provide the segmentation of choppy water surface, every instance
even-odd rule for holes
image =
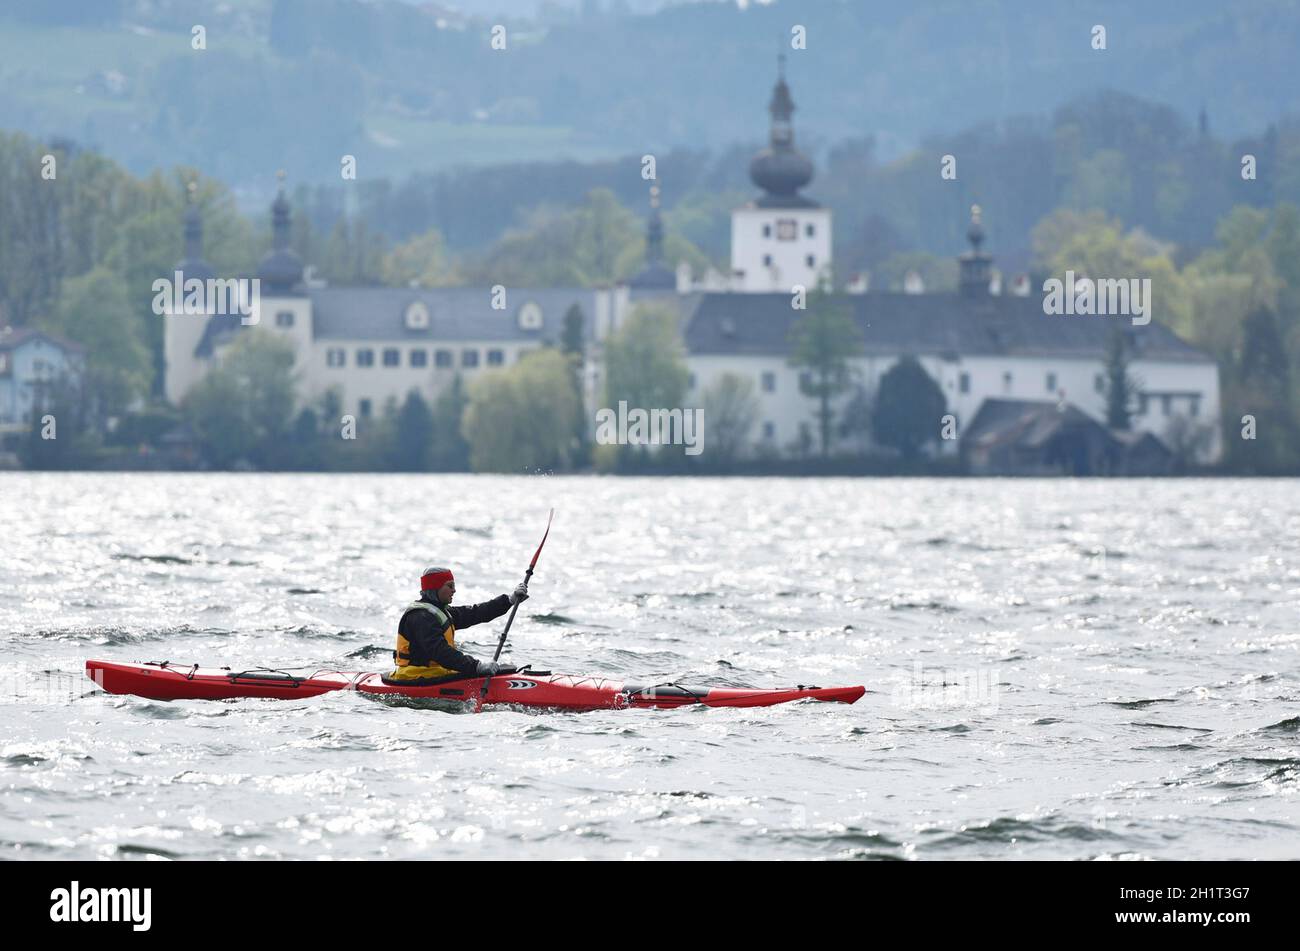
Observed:
[[[1300,782],[1300,483],[1287,481],[674,480],[520,477],[102,474],[0,474],[0,858],[458,857],[1300,858],[1296,797]],[[855,706],[803,704],[764,709],[543,714],[494,708],[475,716],[392,707],[348,693],[302,701],[160,702],[98,694],[80,672],[85,658],[383,668],[398,615],[427,562],[455,565],[462,604],[508,590],[520,577],[553,504],[557,519],[507,656],[558,671],[736,685],[865,684],[871,692]],[[489,655],[502,621],[463,632],[469,652]]]

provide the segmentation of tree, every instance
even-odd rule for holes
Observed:
[[[430,468],[436,471],[464,472],[470,468],[470,449],[463,432],[463,422],[468,400],[461,375],[457,373],[452,381],[438,396],[433,405],[433,444],[429,460]]]
[[[201,439],[210,462],[218,468],[228,467],[243,460],[265,467],[274,467],[283,463],[290,452],[289,423],[294,404],[293,345],[270,331],[243,331],[223,355],[221,364],[205,376],[187,395],[182,408]]]
[[[872,416],[873,433],[876,443],[896,449],[909,461],[915,459],[924,445],[936,438],[946,408],[946,400],[940,388],[914,356],[904,356],[882,376]]]
[[[561,345],[568,369],[570,379],[577,402],[577,409],[573,418],[573,439],[576,465],[582,465],[586,463],[589,452],[585,411],[585,393],[583,374],[586,358],[586,346],[584,332],[584,315],[579,304],[575,301],[564,314]]]
[[[528,353],[514,367],[485,374],[470,387],[469,404],[465,412],[463,430],[470,447],[470,459],[474,471],[516,472],[566,467],[570,457],[570,421],[575,413],[576,399],[571,387],[564,358],[557,351],[547,348]]]
[[[434,417],[428,405],[417,390],[411,389],[393,419],[388,431],[389,449],[388,455],[390,467],[397,471],[417,472],[427,470],[431,455],[434,431]]]
[[[711,459],[725,466],[743,454],[759,411],[752,380],[733,373],[724,373],[704,390],[702,399],[703,425],[706,436],[704,444]]]
[[[549,208],[537,209],[524,229],[511,231],[498,241],[478,263],[469,268],[469,281],[512,286],[545,285],[558,286],[577,284],[583,286],[611,283],[631,275],[619,271],[620,261],[627,272],[640,258],[634,253],[642,241],[640,221],[606,188],[597,188],[588,193],[583,204],[574,209],[561,211]]]
[[[677,329],[678,315],[676,308],[670,303],[643,303],[635,306],[627,320],[607,341],[605,353],[605,406],[614,408],[621,399],[631,408],[668,409],[681,407],[689,379],[689,372],[685,360],[685,349]]]
[[[1131,429],[1131,417],[1140,386],[1139,382],[1128,371],[1128,349],[1123,331],[1116,327],[1108,335],[1104,360],[1106,412],[1107,425],[1113,429],[1125,431]]]
[[[1259,308],[1246,315],[1241,327],[1241,349],[1237,374],[1242,382],[1280,401],[1285,401],[1290,391],[1290,368],[1285,343],[1280,332],[1275,312],[1268,308]]]
[[[115,274],[103,267],[96,267],[84,275],[64,280],[55,314],[42,324],[84,347],[86,355],[86,387],[98,417],[122,414],[135,400],[148,395],[152,374],[150,353],[145,343],[142,324],[130,304],[125,283]]]
[[[861,351],[861,335],[845,300],[834,297],[827,282],[823,283],[808,296],[806,313],[791,328],[791,365],[808,370],[800,378],[800,392],[818,400],[819,407],[816,413],[819,425],[820,446],[823,457],[829,456],[832,434],[833,411],[832,401],[851,386],[852,378],[849,360]]]
[[[382,281],[385,285],[401,287],[415,286],[429,288],[455,285],[459,280],[458,270],[454,262],[448,256],[442,234],[434,229],[410,239],[394,248],[383,256],[381,266]]]

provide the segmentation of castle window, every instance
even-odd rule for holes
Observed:
[[[276,327],[289,328],[294,325],[294,315],[292,311],[281,311],[276,313]]]
[[[1050,393],[1055,393],[1057,389],[1057,374],[1050,372],[1046,374],[1046,390]]]
[[[772,259],[771,255],[764,255],[763,260],[764,266],[770,267],[772,264]]]
[[[411,367],[426,367],[428,360],[428,353],[424,348],[410,350],[409,361]]]
[[[774,372],[770,371],[763,371],[761,378],[761,385],[763,392],[775,392],[776,386],[776,376]]]
[[[487,352],[487,363],[491,366],[501,366],[504,362],[504,354],[502,350],[498,349],[489,349]]]
[[[806,225],[806,231],[805,229],[806,236],[810,238],[814,236],[815,232],[815,226],[810,223]]]
[[[815,256],[810,254],[806,256],[806,262],[807,266],[811,268],[815,266]]]
[[[477,367],[479,363],[479,351],[472,349],[466,349],[462,351],[462,358],[461,363],[462,367],[471,368]]]
[[[1172,397],[1166,394],[1162,396],[1162,414],[1168,417],[1171,413],[1172,401]]]
[[[400,366],[400,351],[396,348],[385,348],[383,352],[383,366],[390,367]]]
[[[1009,370],[1003,373],[1003,382],[1004,392],[1008,393],[1011,392],[1013,376]]]
[[[777,239],[781,241],[791,241],[796,240],[798,232],[797,221],[793,219],[782,219],[777,221]]]
[[[343,367],[346,363],[346,351],[341,348],[329,348],[326,354],[326,362],[328,367]]]
[[[1146,393],[1140,395],[1139,400],[1139,408],[1138,413],[1145,416],[1148,412],[1149,408],[1149,397]]]
[[[374,365],[374,350],[367,348],[357,349],[356,356],[356,365],[359,367],[370,367]]]
[[[442,349],[435,350],[435,366],[444,368],[453,366],[454,360],[454,356],[452,350]]]
[[[763,438],[769,440],[775,438],[775,426],[773,422],[769,421],[765,421],[763,424]]]
[[[964,372],[959,375],[959,391],[964,394],[969,393],[970,391],[970,373]]]
[[[368,418],[371,416],[372,408],[371,400],[363,398],[359,400],[359,415],[364,418]]]
[[[1094,388],[1097,393],[1105,393],[1105,376],[1099,373],[1095,375],[1094,382]]]
[[[1189,412],[1190,416],[1195,417],[1199,416],[1200,400],[1200,395],[1192,395],[1189,399]]]
[[[772,234],[772,229],[770,224],[763,224],[763,238],[770,238]]]

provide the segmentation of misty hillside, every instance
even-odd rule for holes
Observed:
[[[668,5],[647,14],[640,3],[458,4],[342,0],[61,0],[43,4],[4,3],[0,13],[0,127],[101,150],[137,173],[184,162],[224,179],[240,191],[264,195],[274,168],[287,167],[299,183],[337,180],[340,155],[357,155],[364,177],[398,177],[459,166],[568,159],[588,161],[669,149],[714,150],[761,141],[777,52],[787,50],[799,140],[821,160],[840,141],[870,137],[877,159],[896,159],[925,139],[1023,114],[1047,115],[1074,98],[1107,89],[1140,96],[1190,118],[1206,107],[1215,133],[1228,138],[1258,133],[1295,108],[1294,53],[1300,46],[1300,5],[1284,0],[1229,6],[1209,0],[1074,3],[947,0],[917,4],[815,0],[761,4],[707,3]],[[491,30],[503,5],[507,49],[490,49]],[[807,50],[789,50],[794,24],[807,27]],[[1092,25],[1107,27],[1107,50],[1091,49]],[[204,27],[207,49],[191,50],[191,29]]]

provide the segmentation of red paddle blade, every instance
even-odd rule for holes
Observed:
[[[547,526],[542,539],[530,563],[529,570],[531,571],[535,566],[549,534],[550,529],[554,513],[553,507],[549,513]]]

